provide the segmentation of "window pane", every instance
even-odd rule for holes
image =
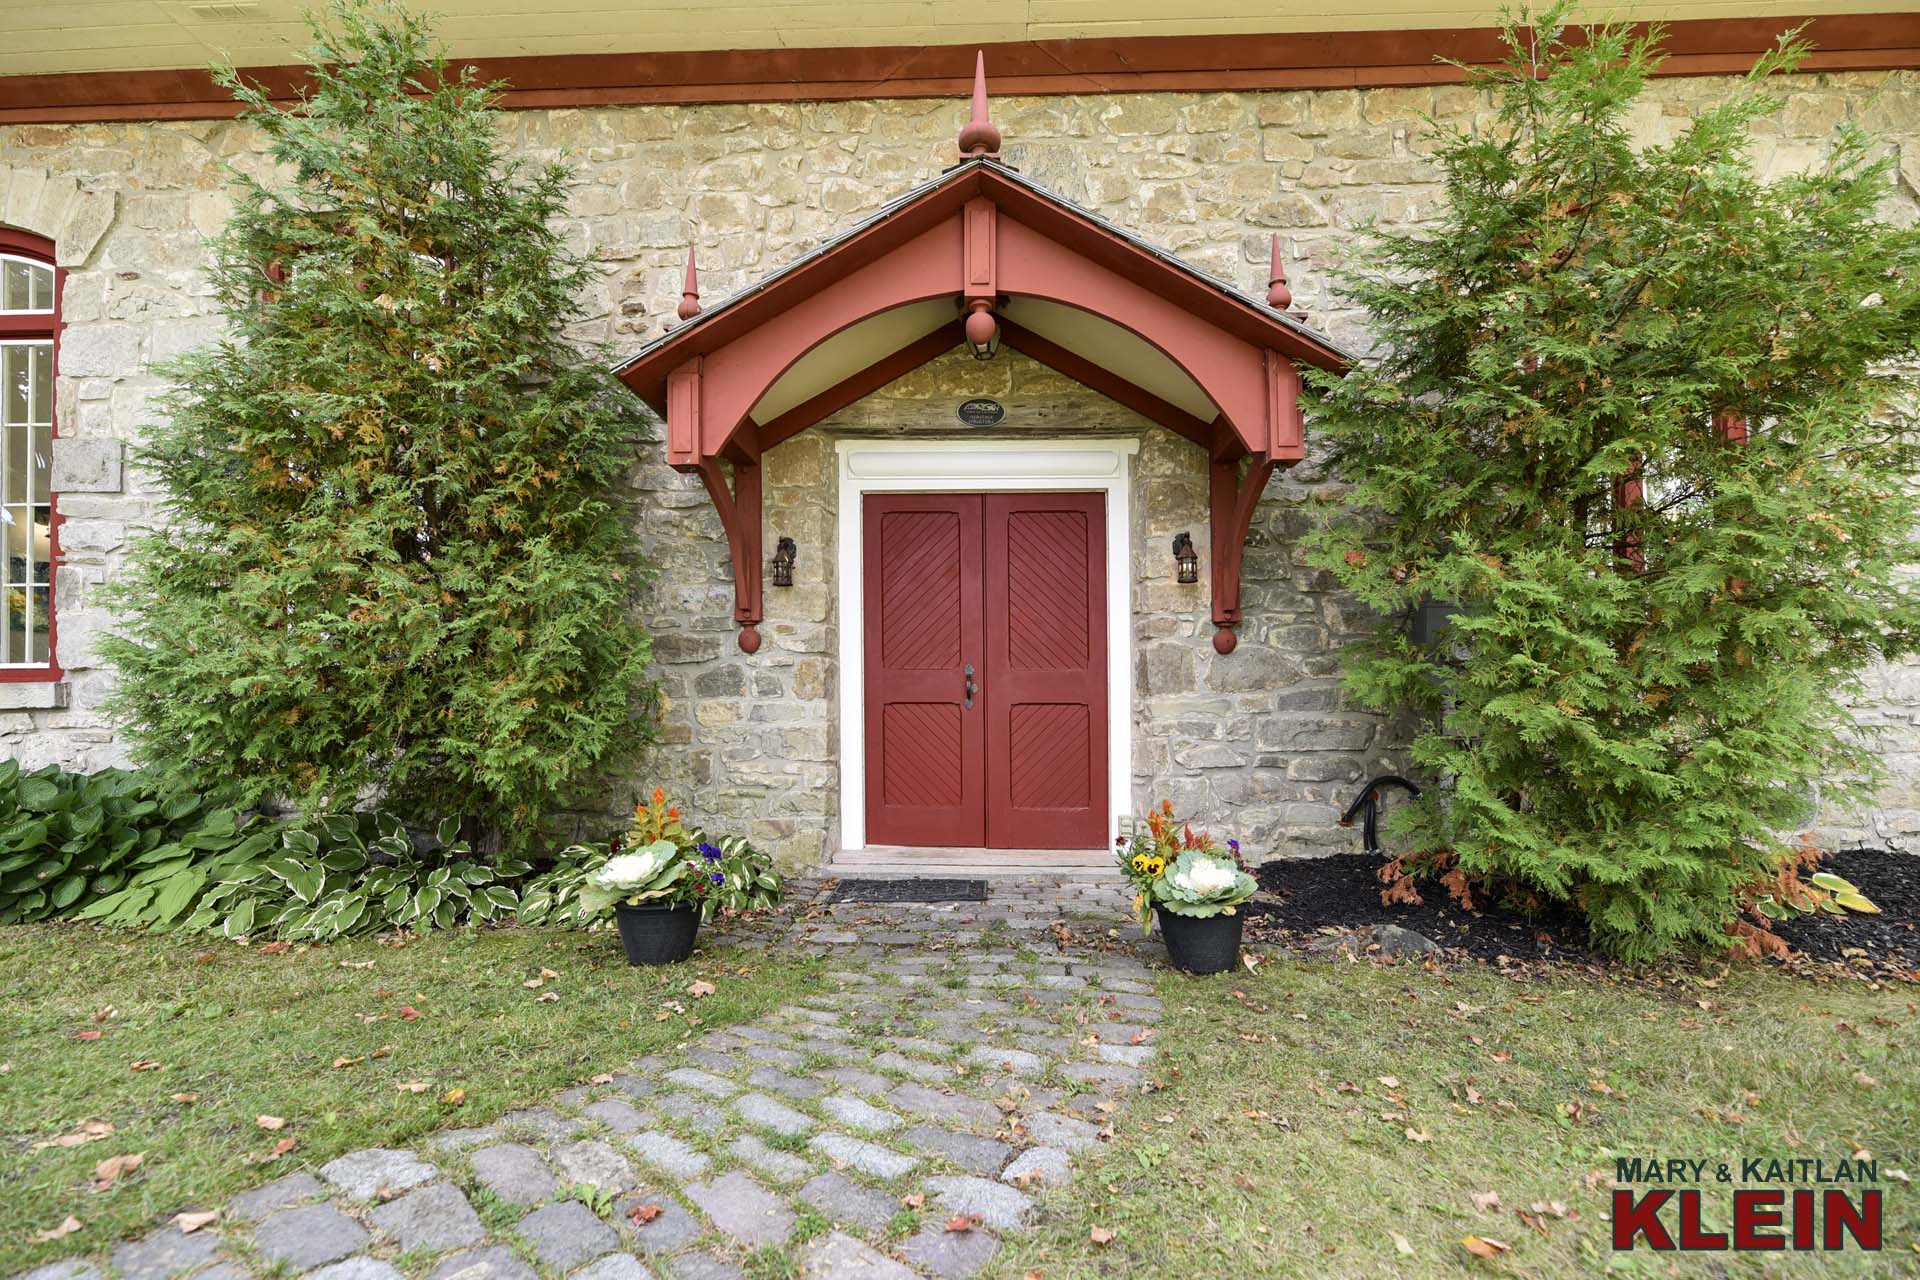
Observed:
[[[51,506],[39,505],[32,508],[31,553],[32,559],[32,581],[37,584],[48,584],[50,580],[51,553],[50,534]]]
[[[53,402],[53,353],[51,343],[25,348],[30,353],[31,375],[31,414],[30,421],[40,423],[52,422]]]
[[[27,660],[34,663],[43,664],[49,660],[49,639],[48,586],[37,586],[30,589],[28,610],[31,630]]]
[[[31,268],[32,290],[31,306],[35,310],[52,311],[54,303],[54,272],[49,268],[38,266]]]
[[[17,311],[31,309],[31,287],[30,264],[16,259],[7,259],[0,263],[0,310]]]
[[[31,473],[28,463],[30,429],[23,426],[4,427],[5,441],[4,457],[0,461],[0,502],[19,503],[28,501],[27,483]]]
[[[0,423],[10,424],[27,422],[30,399],[30,364],[27,347],[20,345],[0,346]]]
[[[27,595],[25,589],[10,584],[0,596],[0,605],[4,611],[4,629],[0,631],[0,661],[7,663],[24,663],[26,651],[25,612],[27,605]]]
[[[42,424],[29,428],[31,435],[31,467],[27,499],[36,502],[47,502],[50,495],[51,425]]]

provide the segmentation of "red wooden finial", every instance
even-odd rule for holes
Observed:
[[[699,290],[694,246],[690,243],[688,255],[682,298],[677,309],[678,318],[683,322],[690,320],[700,313]]]
[[[1269,306],[1277,310],[1286,310],[1292,303],[1292,294],[1286,280],[1281,254],[1279,237],[1276,233],[1272,235],[1269,279],[1266,300]]]
[[[958,141],[961,156],[998,156],[1002,140],[1000,131],[988,118],[984,56],[983,51],[977,53],[970,119],[960,132]]]

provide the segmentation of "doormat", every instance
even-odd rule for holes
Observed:
[[[829,902],[935,902],[958,901],[984,902],[986,898],[986,881],[977,879],[928,878],[888,879],[863,879],[850,878],[841,880],[829,898]]]

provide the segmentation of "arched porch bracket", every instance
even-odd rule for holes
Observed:
[[[725,528],[734,575],[734,613],[744,651],[757,651],[762,618],[762,453],[982,331],[1204,448],[1208,454],[1212,609],[1216,649],[1225,654],[1235,647],[1245,542],[1257,504],[1271,473],[1304,457],[1297,358],[1337,365],[1340,354],[1250,300],[1215,286],[1196,294],[1195,276],[1062,203],[1049,203],[1038,230],[994,198],[1002,170],[976,167],[972,186],[932,187],[945,208],[916,226],[899,211],[743,298],[702,316],[695,296],[686,324],[621,368],[622,378],[665,413],[669,465],[699,475]],[[1097,316],[1150,345],[1187,376],[1217,411],[1210,419],[1172,403],[1102,363],[998,314],[1011,300],[1033,299]],[[951,299],[955,318],[762,422],[753,409],[795,364],[836,334],[891,311],[940,298]],[[862,233],[885,237],[883,246],[865,256],[846,252]],[[1023,186],[1012,203],[1033,217],[1034,190]]]

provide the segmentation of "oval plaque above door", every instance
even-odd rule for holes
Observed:
[[[1005,409],[998,401],[988,398],[974,398],[962,402],[957,411],[957,418],[966,425],[980,427],[996,425],[1005,418]]]

